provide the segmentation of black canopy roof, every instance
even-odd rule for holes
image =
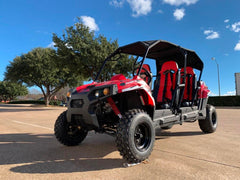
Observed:
[[[118,48],[115,52],[116,53],[123,53],[144,57],[145,55],[147,50],[149,50],[147,54],[146,58],[154,59],[157,61],[157,65],[167,61],[172,60],[176,61],[178,64],[179,68],[185,67],[184,66],[184,57],[185,51],[187,54],[187,66],[197,69],[201,71],[202,71],[203,67],[203,63],[199,57],[194,51],[187,49],[183,48],[179,46],[163,40],[155,40],[151,41],[140,41],[127,45]]]

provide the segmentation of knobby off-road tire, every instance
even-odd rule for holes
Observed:
[[[152,121],[148,114],[146,113],[142,110],[138,109],[133,109],[135,110],[130,110],[124,114],[123,118],[120,121],[117,127],[117,132],[116,141],[117,147],[120,153],[123,157],[128,163],[137,163],[142,161],[148,158],[151,153],[153,149],[155,138],[155,130],[153,126]]]
[[[217,115],[215,107],[211,105],[207,105],[206,108],[206,119],[204,120],[198,120],[200,128],[204,133],[211,133],[215,132],[218,124],[217,117]]]
[[[54,130],[56,139],[62,144],[66,145],[67,146],[75,146],[79,144],[86,138],[88,131],[77,125],[72,123],[67,122],[66,114],[67,112],[68,111],[64,111],[57,119],[55,123]]]

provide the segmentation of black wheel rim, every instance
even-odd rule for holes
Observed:
[[[142,152],[147,150],[150,144],[151,140],[151,132],[150,127],[146,124],[140,124],[135,128],[134,137],[134,142],[137,149]]]

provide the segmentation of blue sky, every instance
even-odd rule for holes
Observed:
[[[100,0],[40,0],[10,0],[6,1],[0,0],[0,32],[1,36],[0,51],[0,80],[3,80],[6,66],[17,56],[27,52],[36,47],[47,47],[52,45],[52,33],[62,34],[65,28],[72,25],[76,22],[76,17],[82,17],[83,21],[90,29],[95,30],[95,35],[102,34],[110,39],[118,39],[120,46],[140,40],[150,40],[161,39],[169,41],[189,49],[195,50],[200,57],[204,62],[204,71],[202,79],[205,81],[211,91],[211,95],[218,95],[217,70],[216,63],[210,59],[214,56],[219,64],[220,70],[221,95],[235,94],[235,85],[234,72],[240,72],[240,0]]]

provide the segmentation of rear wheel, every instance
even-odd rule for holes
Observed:
[[[117,127],[117,134],[116,141],[117,147],[124,159],[125,159],[130,163],[137,163],[142,161],[148,158],[152,151],[155,139],[155,130],[152,124],[152,121],[148,114],[143,111],[139,109],[135,109],[127,112],[120,121],[120,122]]]
[[[87,135],[88,131],[84,129],[75,122],[68,123],[66,116],[67,111],[64,111],[58,118],[55,123],[54,130],[56,139],[61,143],[67,146],[75,146],[79,144],[84,140]]]
[[[200,129],[205,133],[211,133],[215,132],[218,124],[217,117],[217,115],[215,107],[211,105],[207,105],[206,108],[206,118],[205,120],[201,120],[197,121],[199,122]]]

